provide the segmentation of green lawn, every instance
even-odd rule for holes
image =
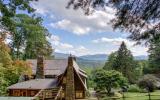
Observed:
[[[123,99],[124,98],[118,99],[105,98],[102,100],[149,100],[148,97],[149,99],[148,94],[149,93],[138,93],[128,92],[123,95],[127,98]],[[160,91],[156,91],[152,93],[151,94],[151,100],[160,100]]]

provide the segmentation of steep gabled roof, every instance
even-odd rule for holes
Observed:
[[[9,89],[49,89],[53,88],[57,86],[57,79],[33,79],[35,80],[31,80],[18,83],[12,85],[7,88]]]
[[[85,89],[87,90],[87,86],[86,85],[80,76],[80,75],[84,75],[86,77],[88,76],[86,75],[80,71],[80,70],[76,62],[74,60],[73,62],[73,66],[75,67],[73,67],[75,71],[75,72],[80,80]]]
[[[45,60],[44,63],[44,74],[47,75],[54,75],[58,76],[64,73],[68,65],[68,60],[66,59],[55,59],[53,60]],[[33,59],[29,60],[26,61],[29,62],[31,66],[33,74],[35,75],[36,74],[37,60]],[[85,71],[83,71],[83,70],[79,68],[78,63],[77,65],[76,61],[74,61],[74,65],[73,65],[78,73],[83,76],[86,77],[88,76],[86,74]]]

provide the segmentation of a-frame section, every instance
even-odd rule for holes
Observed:
[[[73,61],[73,57],[70,56],[68,59],[68,65],[66,71],[66,87],[65,96],[65,100],[75,100],[75,89],[74,78],[74,74]]]

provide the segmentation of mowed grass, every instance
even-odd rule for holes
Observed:
[[[149,98],[148,93],[143,93],[131,92],[127,92],[125,93],[124,94],[125,98],[124,99],[122,98],[118,99],[108,98],[107,97],[102,100],[149,100]],[[160,100],[160,91],[154,91],[156,92],[152,92],[151,95],[151,100]]]
[[[132,92],[128,92],[123,95],[126,97],[125,100],[148,100],[149,98],[148,93],[132,93],[134,92],[130,93]],[[151,95],[151,100],[160,100],[160,91],[154,91],[156,92],[152,92]],[[122,100],[124,99],[119,99]]]

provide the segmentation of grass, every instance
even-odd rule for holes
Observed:
[[[148,93],[144,93],[130,92],[126,92],[125,94],[124,92],[125,99],[121,98],[122,99],[116,99],[108,98],[108,97],[101,99],[104,100],[149,100]],[[154,91],[156,92],[152,92],[151,95],[151,100],[160,100],[160,91]]]

